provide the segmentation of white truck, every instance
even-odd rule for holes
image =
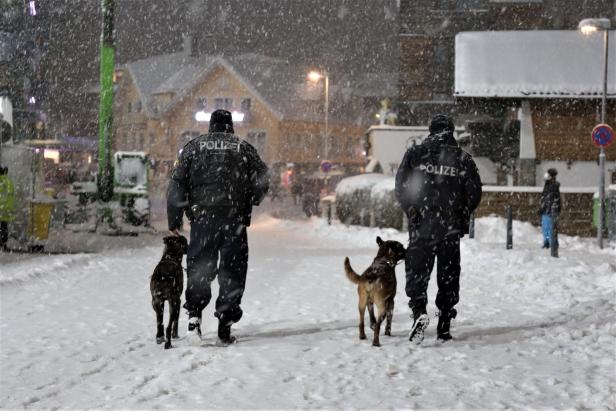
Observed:
[[[139,152],[117,151],[113,157],[114,179],[114,189],[113,202],[117,202],[122,212],[124,221],[135,226],[149,224],[150,212],[150,203],[148,197],[148,182],[149,160],[145,152]],[[95,199],[97,192],[97,181],[74,182],[71,186],[71,194],[78,196],[80,205],[84,206]]]

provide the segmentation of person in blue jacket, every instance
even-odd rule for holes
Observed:
[[[539,213],[541,217],[541,223],[544,242],[543,243],[543,248],[550,248],[552,236],[552,221],[555,216],[552,215],[553,209],[558,214],[560,214],[561,207],[560,190],[560,183],[555,179],[558,173],[556,169],[550,168],[545,175],[545,182],[540,202],[540,208]]]

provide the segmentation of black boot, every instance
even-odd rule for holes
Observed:
[[[456,309],[451,309],[446,311],[444,310],[439,313],[439,318],[437,326],[437,340],[443,342],[448,341],[452,339],[450,332],[450,321],[456,317],[457,313]]]
[[[236,343],[237,340],[236,337],[231,335],[231,324],[224,324],[221,322],[219,322],[218,329],[218,336],[219,340],[218,341],[219,345],[226,346]]]

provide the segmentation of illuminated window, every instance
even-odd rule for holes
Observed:
[[[251,99],[249,98],[243,98],[241,101],[241,107],[240,105],[241,111],[241,112],[246,113],[250,112],[251,108]]]
[[[196,100],[195,107],[196,105],[196,110],[199,111],[206,110],[207,108],[207,98],[205,97],[198,97]]]
[[[226,97],[222,98],[215,98],[215,108],[216,110],[220,109],[224,109],[229,110],[233,107],[233,99],[231,98]]]

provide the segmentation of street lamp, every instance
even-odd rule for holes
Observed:
[[[604,37],[604,67],[602,100],[601,117],[601,123],[606,124],[607,87],[608,75],[608,50],[609,42],[610,20],[606,18],[588,18],[582,20],[578,25],[578,29],[585,35],[590,35],[598,31],[603,31]],[[599,165],[600,170],[599,189],[599,204],[598,240],[598,244],[601,249],[603,248],[603,236],[605,207],[604,203],[605,197],[605,154],[604,147],[600,146]]]
[[[324,78],[325,91],[325,104],[324,109],[325,125],[325,129],[324,133],[325,139],[324,148],[325,158],[327,159],[329,155],[329,143],[328,132],[329,98],[329,76],[326,71],[320,72],[312,70],[308,74],[308,78],[311,82],[316,83],[320,80]]]

